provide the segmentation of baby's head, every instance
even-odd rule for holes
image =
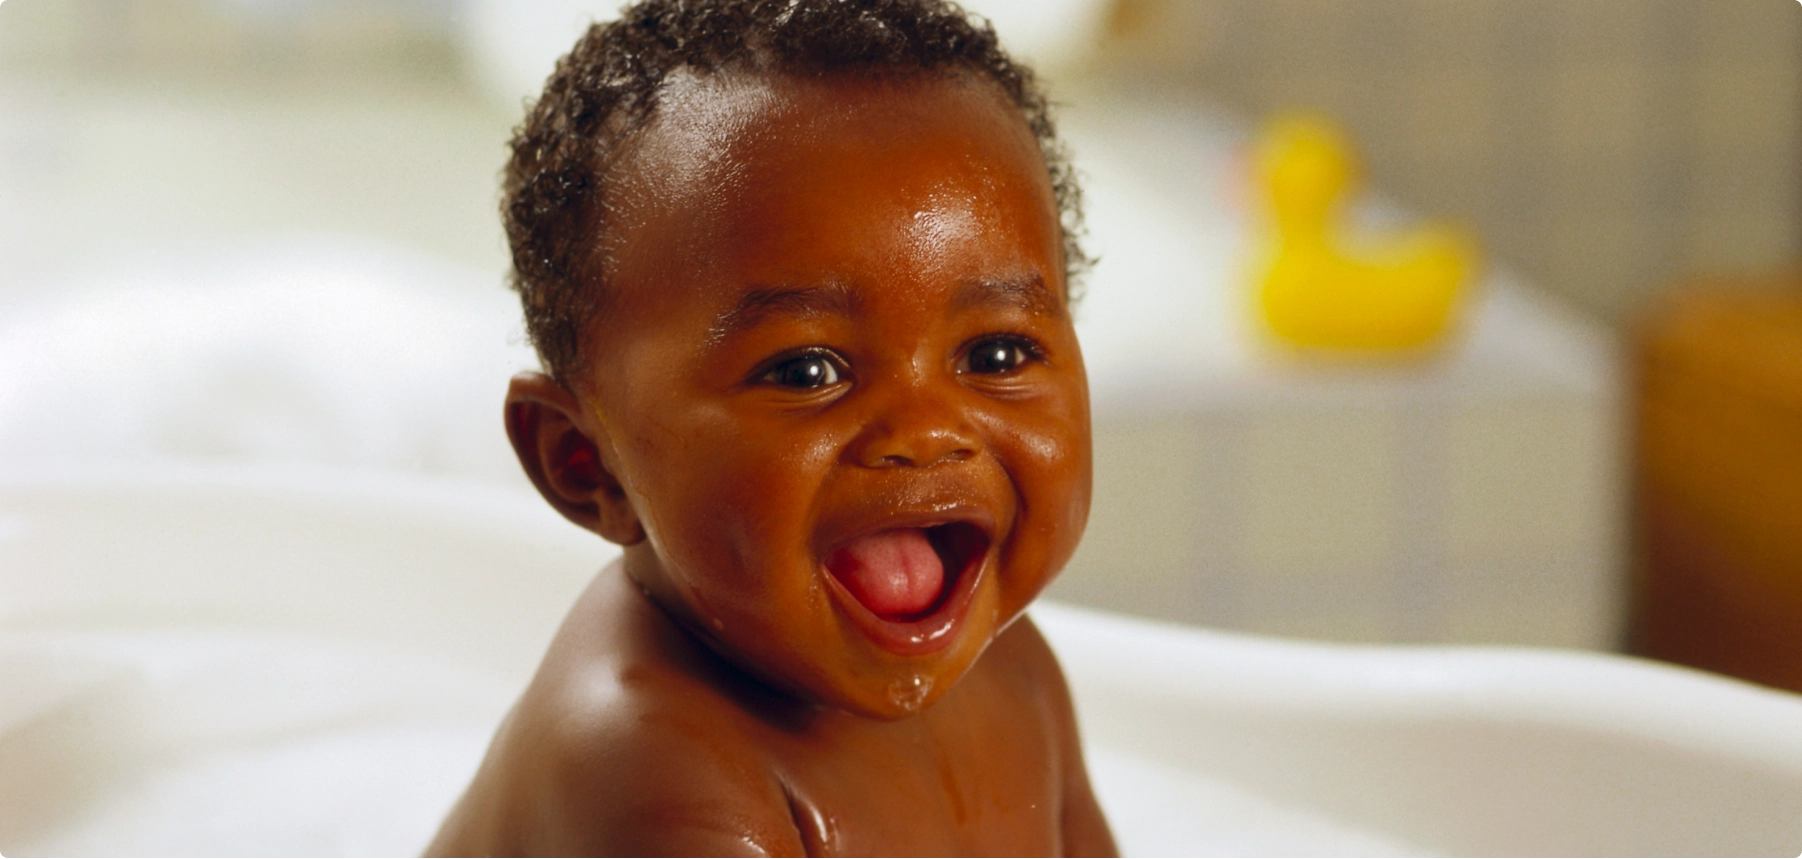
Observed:
[[[529,476],[563,515],[626,547],[626,570],[650,598],[730,661],[789,693],[870,716],[899,718],[941,696],[1067,562],[1086,523],[1091,472],[1086,378],[1070,315],[1070,273],[1080,267],[1075,189],[1030,74],[1000,52],[993,33],[939,0],[651,0],[588,32],[560,65],[514,140],[504,211],[529,330],[550,374],[516,377],[508,395],[507,428]]]

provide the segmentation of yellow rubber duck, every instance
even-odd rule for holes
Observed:
[[[1253,152],[1256,170],[1267,196],[1275,227],[1270,258],[1258,287],[1258,299],[1268,325],[1279,338],[1297,346],[1365,353],[1415,349],[1434,342],[1447,328],[1461,302],[1463,290],[1478,264],[1475,242],[1462,231],[1442,225],[1429,225],[1392,237],[1349,237],[1341,226],[1341,203],[1355,189],[1357,168],[1344,135],[1328,120],[1293,114],[1270,123]]]

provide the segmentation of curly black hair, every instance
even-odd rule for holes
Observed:
[[[624,8],[616,21],[593,24],[558,64],[511,140],[511,157],[503,172],[502,215],[513,257],[512,286],[521,296],[528,333],[547,371],[566,385],[582,367],[581,333],[605,301],[595,257],[605,225],[604,197],[610,168],[627,141],[651,119],[665,80],[678,71],[704,74],[730,70],[809,75],[849,72],[864,75],[968,70],[993,81],[1019,110],[1045,158],[1062,226],[1067,290],[1091,263],[1081,247],[1082,221],[1079,188],[1032,70],[1007,56],[991,25],[945,0],[644,0]]]

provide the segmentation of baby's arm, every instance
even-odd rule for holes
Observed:
[[[1064,807],[1062,813],[1063,845],[1065,856],[1119,856],[1118,851],[1102,811],[1092,791],[1080,751],[1076,746],[1076,732],[1072,730],[1066,734],[1069,749],[1066,753],[1066,766],[1064,772]]]
[[[1025,616],[1008,633],[1025,639],[1022,650],[1029,655],[1042,688],[1041,699],[1052,714],[1057,737],[1061,767],[1063,805],[1061,817],[1063,851],[1065,856],[1119,856],[1118,851],[1103,813],[1089,783],[1073,706],[1067,683],[1052,651],[1029,618]]]

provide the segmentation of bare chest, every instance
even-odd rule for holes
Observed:
[[[829,726],[819,735],[780,745],[779,768],[795,823],[811,855],[1053,855],[1060,852],[1061,767],[1057,740],[1042,713],[975,696],[958,700],[948,698],[920,717],[895,723],[851,723]]]

